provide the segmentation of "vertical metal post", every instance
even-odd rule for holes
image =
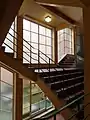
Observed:
[[[31,112],[32,104],[32,83],[30,79],[30,112],[29,116],[31,117],[31,115],[32,113],[31,114],[32,110]]]
[[[50,57],[49,59],[49,81],[50,79]]]
[[[30,47],[30,69],[32,66],[32,50],[31,46]],[[30,32],[30,45],[31,45],[31,31]],[[30,31],[31,29],[31,21],[30,23]]]
[[[39,63],[39,48],[38,51],[38,74],[39,72],[39,68],[40,70],[39,66],[40,68]]]
[[[56,120],[56,115],[54,115],[54,120]]]

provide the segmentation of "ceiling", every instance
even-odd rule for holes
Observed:
[[[72,19],[76,21],[79,21],[81,19],[82,15],[82,8],[78,7],[77,7],[63,6],[64,5],[57,7],[57,9],[64,13],[64,14],[68,16]]]
[[[33,0],[40,4],[48,5],[55,6],[63,5],[66,6],[81,7],[89,7],[90,5],[90,0]]]
[[[19,12],[19,14],[25,16],[25,15],[30,17],[31,18],[35,19],[35,20],[46,24],[46,22],[44,20],[45,17],[49,15],[52,17],[52,21],[49,23],[47,24],[53,27],[57,27],[64,23],[66,24],[70,24],[70,22],[63,18],[59,15],[46,8],[35,2],[35,0],[24,0],[24,1]],[[82,17],[82,8],[78,7],[74,7],[59,5],[60,6],[55,6],[56,9],[60,12],[61,12],[66,16],[70,18],[70,19],[75,21],[78,22],[80,21],[81,23]],[[77,0],[72,0],[75,1]],[[53,1],[55,0],[51,0]]]
[[[67,21],[61,18],[50,11],[46,9],[45,8],[40,6],[40,5],[36,3],[32,0],[24,0],[24,1],[19,12],[20,15],[25,15],[29,16],[34,19],[41,22],[46,24],[46,22],[44,20],[45,17],[49,15],[52,17],[52,21],[49,23],[47,24],[54,27],[60,26],[59,25],[64,22],[65,23],[69,23]]]

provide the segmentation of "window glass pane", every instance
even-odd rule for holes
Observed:
[[[31,52],[38,54],[38,44],[32,43],[31,44],[32,48],[31,46]]]
[[[51,42],[52,39],[47,37],[46,38],[46,45],[52,46],[50,45],[52,45]]]
[[[70,49],[70,42],[69,41],[65,41],[65,47],[69,47]]]
[[[31,34],[31,42],[38,43],[38,34],[32,33]]]
[[[13,98],[12,92],[13,94],[13,90],[12,86],[9,85],[3,82],[1,82],[1,92],[2,96],[4,96],[11,99]]]
[[[65,35],[64,34],[60,34],[59,39],[61,40],[59,42],[63,41],[65,39]]]
[[[71,39],[71,35],[67,34],[65,34],[65,40],[66,40],[70,41]]]
[[[51,47],[46,46],[47,54],[51,54]]]
[[[28,52],[29,54],[30,50],[30,42],[24,42],[23,40],[23,50],[24,52]]]
[[[44,53],[45,53],[45,45],[40,45],[40,51]]]
[[[38,33],[38,24],[31,22],[31,31]]]
[[[40,63],[47,63],[46,58],[46,56],[44,54],[40,53]]]
[[[32,87],[32,102],[31,111],[33,112],[37,112],[43,108],[44,108],[44,104],[41,104],[41,103],[43,100],[44,96],[42,92],[39,87],[35,84],[33,82]]]
[[[33,53],[30,55],[32,56],[31,61],[33,63],[38,63],[38,55]]]
[[[52,55],[51,54],[47,54],[48,57],[51,58],[52,58]],[[51,60],[50,62],[52,62]]]
[[[24,41],[30,41],[30,32],[29,32],[25,30],[23,30],[23,35]]]
[[[1,99],[2,106],[2,110],[8,111],[12,111],[12,99],[2,96]]]
[[[23,19],[23,29],[31,31],[30,30],[30,21]]]
[[[13,85],[13,73],[12,73],[9,71],[1,67],[1,80],[11,85]]]
[[[30,61],[30,53],[23,53],[23,62],[25,63],[29,63]]]
[[[51,30],[47,28],[46,29],[46,36],[52,37],[51,36]]]
[[[69,48],[67,47],[65,47],[65,53],[68,54],[69,54]]]
[[[11,28],[10,28],[9,33],[7,33],[13,37],[14,36],[14,26],[11,26]],[[11,28],[13,28],[11,29]],[[12,30],[13,29],[13,30]],[[10,33],[10,34],[9,33]]]
[[[7,34],[7,35],[6,39],[7,37],[9,42],[10,40],[13,44],[13,38],[11,34]]]
[[[0,119],[3,120],[12,120],[12,110],[11,112],[7,111],[8,112],[0,110]]]
[[[38,85],[36,83],[32,82],[32,94],[33,94],[37,93],[42,92]]]
[[[26,80],[23,80],[23,114],[30,112],[30,81]]]
[[[45,27],[41,26],[39,26],[39,33],[43,35],[45,35]]]
[[[6,38],[2,46],[5,46],[5,52],[7,52],[12,53],[13,51],[13,43],[12,43],[10,39],[10,41],[7,39]],[[5,43],[5,44],[4,45],[4,43]]]
[[[40,45],[41,44],[45,44],[45,36],[40,35],[39,38]]]
[[[63,34],[64,33],[64,29],[62,29],[61,31],[60,29],[60,34]]]

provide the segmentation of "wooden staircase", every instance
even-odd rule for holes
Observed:
[[[0,52],[0,60],[1,64],[3,64],[6,68],[7,66],[15,72],[19,74],[20,76],[21,77],[27,80],[31,80],[37,83],[38,85],[46,95],[51,101],[57,109],[58,109],[67,103],[68,103],[75,99],[84,94],[84,82],[83,84],[84,78],[84,73],[82,69],[76,68],[58,68],[55,66],[50,68],[38,68],[40,69],[34,68],[35,69],[30,68],[30,66],[23,65],[19,60],[13,57],[13,53],[6,53],[4,52],[4,48],[2,48],[2,50]],[[69,108],[66,110],[62,111],[62,113],[61,114],[65,117],[63,118],[68,118],[68,115],[71,115],[72,113],[70,109]]]
[[[71,67],[76,67],[75,62],[75,56],[71,54],[67,54],[58,64],[60,65],[58,66],[70,68]]]

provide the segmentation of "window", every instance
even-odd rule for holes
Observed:
[[[12,50],[15,50],[16,46],[15,45],[15,39],[16,35],[14,30],[16,30],[16,22],[17,16],[11,26],[11,28],[10,28],[8,33],[6,37],[2,46],[5,46],[5,52],[7,52],[11,53],[16,52]]]
[[[58,61],[60,61],[60,60],[64,55],[69,54],[73,54],[73,48],[72,50],[73,45],[72,38],[72,30],[69,28],[64,28],[66,29],[59,30],[58,33]]]
[[[47,98],[43,92],[35,82],[26,80],[23,80],[23,114],[28,113],[34,114],[35,112],[35,114],[41,111],[42,113],[42,110],[45,110],[52,107],[52,105],[51,101]]]
[[[23,41],[23,62],[26,63],[38,63],[38,61],[42,63],[45,63],[49,61],[45,55],[46,55],[51,58],[52,58],[52,39],[53,41],[52,36],[52,30],[42,26],[33,22],[29,21],[25,19],[23,19],[23,37],[25,41]],[[42,52],[44,53],[41,53]],[[29,55],[26,55],[27,54]]]
[[[12,113],[13,109],[13,73],[1,67],[0,68],[0,119],[5,120],[12,120],[13,116],[13,111]]]

